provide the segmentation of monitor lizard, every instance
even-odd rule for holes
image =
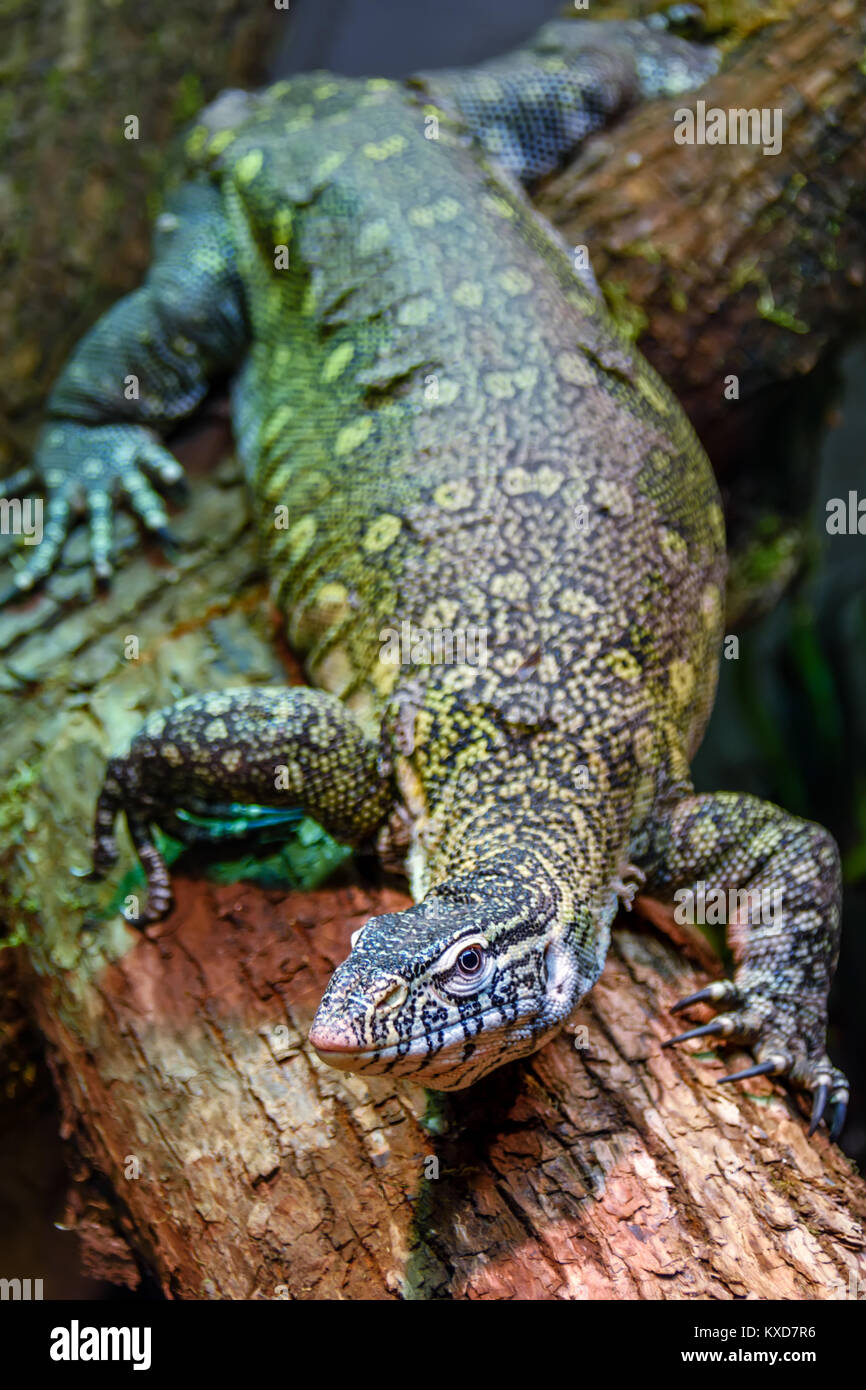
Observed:
[[[826,1055],[826,1004],[840,938],[840,860],[829,832],[747,794],[695,795],[688,770],[713,705],[722,633],[726,543],[719,495],[707,457],[677,402],[608,313],[591,276],[533,211],[522,187],[555,167],[590,132],[644,97],[693,89],[717,67],[717,53],[642,22],[549,24],[522,50],[478,67],[399,82],[311,73],[254,93],[228,92],[204,111],[185,141],[188,180],[169,197],[156,225],[153,265],[143,286],[114,306],[79,344],[52,391],[34,462],[50,501],[43,542],[15,575],[12,593],[26,592],[50,571],[80,504],[87,508],[95,574],[110,576],[113,498],[122,492],[147,528],[166,535],[167,515],[156,486],[177,483],[182,471],[161,438],[202,401],[215,377],[231,373],[235,440],[250,483],[273,595],[311,686],[198,693],[150,716],[125,753],[110,760],[96,811],[94,865],[102,873],[116,861],[115,819],[122,810],[149,881],[142,922],[162,917],[172,903],[168,871],[151,834],[154,824],[190,843],[208,834],[189,814],[234,826],[237,806],[303,809],[337,838],[404,858],[415,906],[369,920],[326,988],[310,1040],[330,1065],[457,1089],[543,1045],[600,976],[617,907],[630,907],[638,885],[663,898],[705,887],[748,889],[750,906],[729,928],[737,969],[675,1007],[706,1001],[721,1012],[680,1036],[746,1040],[758,1061],[739,1075],[775,1074],[813,1092],[812,1131],[830,1113],[834,1138],[844,1122],[848,1084]],[[474,660],[430,660],[431,638],[448,642],[479,634]],[[760,904],[781,888],[785,914],[766,920]],[[401,660],[385,659],[395,633],[405,639]]]

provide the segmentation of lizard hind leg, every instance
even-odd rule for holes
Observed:
[[[146,874],[148,886],[147,904],[134,924],[140,925],[161,918],[171,906],[172,898],[167,866],[151,836],[148,816],[137,794],[137,767],[133,761],[121,758],[112,758],[108,765],[95,812],[92,854],[94,877],[102,877],[117,861],[118,851],[114,828],[118,813],[125,811],[130,836]]]
[[[262,687],[223,691],[184,699],[150,717],[132,740],[127,754],[110,759],[96,809],[93,847],[94,871],[103,873],[118,858],[113,826],[120,810],[125,813],[130,835],[147,876],[148,898],[138,922],[159,920],[172,905],[168,869],[152,837],[151,827],[156,824],[189,843],[212,842],[250,831],[255,825],[291,821],[295,814],[308,814],[343,843],[358,843],[372,833],[392,808],[393,788],[377,743],[369,739],[350,711],[333,695],[303,687],[281,688]],[[180,812],[210,819],[212,823],[203,827],[185,819]],[[228,810],[236,819],[219,827]]]
[[[720,898],[727,906],[728,935],[736,963],[734,980],[717,981],[674,1006],[675,1013],[701,1003],[719,1010],[716,1017],[667,1041],[667,1047],[699,1036],[751,1044],[757,1064],[721,1079],[728,1083],[763,1074],[779,1076],[812,1093],[811,1133],[816,1130],[830,1105],[830,1138],[840,1134],[848,1101],[848,1083],[826,1052],[827,998],[839,950],[841,878],[838,850],[829,832],[749,795],[723,794],[684,797],[658,825],[648,875],[650,892],[660,892],[697,912],[690,920],[701,920],[700,907]]]

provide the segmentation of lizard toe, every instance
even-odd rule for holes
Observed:
[[[698,1003],[709,1003],[714,1005],[727,1004],[738,1004],[742,1002],[736,984],[731,979],[723,979],[714,982],[702,989],[676,1002],[670,1009],[671,1014],[675,1014]]]
[[[794,1015],[779,1015],[770,1000],[752,998],[748,1006],[740,1010],[738,1015],[728,1015],[731,1024],[726,1031],[727,1036],[736,1036],[751,1043],[757,1061],[753,1066],[720,1078],[720,1085],[764,1075],[776,1076],[794,1087],[812,1093],[812,1105],[808,1133],[813,1136],[823,1120],[827,1123],[832,1141],[838,1139],[845,1121],[849,1091],[847,1079],[831,1062],[825,1051],[815,1052],[808,1037],[800,1033]]]
[[[709,1022],[684,1032],[663,1042],[662,1047],[667,1048],[691,1039],[707,1036],[716,1036],[724,1040],[736,1037],[742,1038],[746,1036],[744,1021],[740,1013],[726,1013],[719,1015]]]

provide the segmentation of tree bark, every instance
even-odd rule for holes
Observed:
[[[237,470],[228,463],[193,487],[191,506],[175,520],[185,547],[173,570],[136,552],[109,596],[91,603],[81,536],[67,547],[64,566],[42,595],[0,618],[0,727],[6,776],[0,797],[1,907],[18,948],[23,992],[45,1035],[70,1137],[92,1172],[91,1197],[70,1204],[92,1266],[134,1284],[146,1268],[170,1296],[186,1298],[844,1298],[866,1278],[866,1186],[821,1134],[807,1141],[802,1106],[766,1078],[719,1090],[720,1054],[659,1050],[674,1030],[667,1008],[720,968],[694,941],[673,944],[665,908],[641,901],[648,922],[623,921],[602,979],[564,1033],[529,1061],[502,1069],[481,1085],[443,1100],[411,1086],[330,1071],[304,1043],[315,1004],[352,931],[369,915],[401,905],[399,889],[345,872],[335,885],[304,895],[175,874],[178,903],[168,922],[141,938],[118,913],[120,873],[134,865],[129,844],[113,884],[96,886],[71,873],[88,865],[90,824],[104,761],[149,711],[189,691],[296,677],[269,615]],[[857,282],[846,229],[836,238],[842,267],[816,286],[811,271],[791,284],[775,272],[791,259],[790,232],[771,218],[747,234],[748,210],[795,209],[819,235],[831,193],[855,227],[864,174],[850,132],[863,113],[848,50],[841,72],[819,84],[793,115],[782,165],[744,150],[677,148],[648,111],[613,136],[601,165],[589,154],[543,196],[562,227],[574,211],[603,280],[621,275],[650,324],[641,342],[686,401],[715,400],[720,356],[749,383],[789,378],[791,342],[803,343],[798,372],[836,336],[845,317],[844,281]],[[755,312],[758,279],[731,285],[746,256],[771,286],[774,304],[811,325],[801,336]],[[744,104],[789,100],[770,35],[764,50],[768,84]],[[838,51],[841,3],[804,6]],[[798,152],[808,183],[786,202]],[[685,274],[685,307],[671,307],[671,288]],[[661,257],[628,251],[651,239]],[[132,553],[136,531],[125,523],[121,542]],[[785,46],[786,63],[811,61]],[[641,167],[627,158],[640,140]],[[120,892],[141,889],[129,875]],[[835,150],[825,182],[821,162]]]

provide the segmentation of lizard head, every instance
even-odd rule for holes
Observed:
[[[407,911],[372,918],[354,937],[352,953],[335,971],[314,1020],[309,1039],[323,1060],[339,1069],[410,1077],[436,1090],[462,1089],[501,1064],[535,1051],[558,1029],[596,978],[595,957],[584,959],[575,945],[575,923],[567,933],[558,926],[555,901],[528,891],[489,895],[458,891],[454,881]]]

